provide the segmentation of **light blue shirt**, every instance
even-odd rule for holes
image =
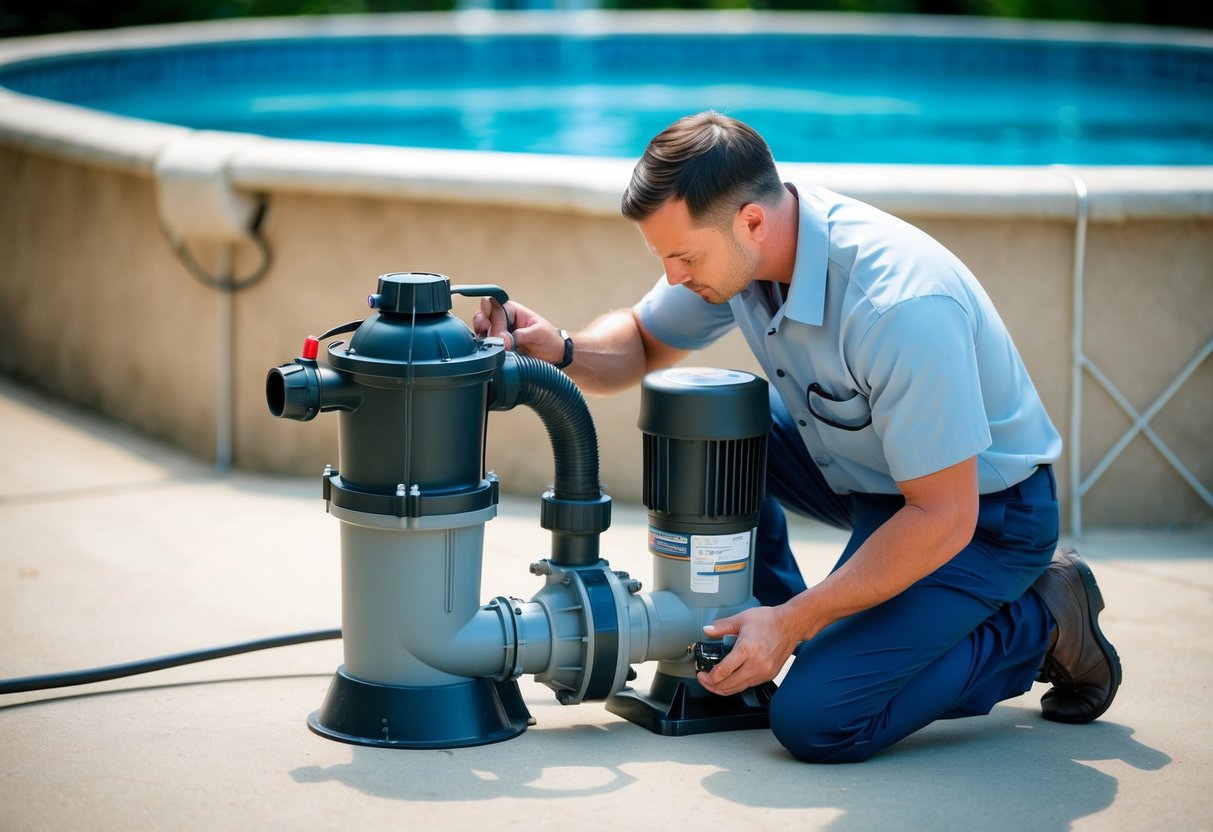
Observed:
[[[921,230],[863,203],[817,187],[792,188],[799,198],[799,223],[796,260],[790,288],[756,280],[726,304],[710,304],[683,286],[670,286],[663,277],[635,307],[642,323],[654,337],[677,348],[698,350],[738,325],[830,486],[838,493],[899,493],[895,482],[918,478],[977,455],[980,493],[998,492],[1027,478],[1039,465],[1057,460],[1062,444],[1005,326],[979,282],[955,256]],[[772,298],[771,286],[788,291]]]

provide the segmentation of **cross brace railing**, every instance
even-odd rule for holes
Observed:
[[[1089,202],[1087,185],[1079,175],[1065,166],[1057,166],[1058,170],[1072,182],[1077,201],[1073,271],[1073,316],[1072,339],[1071,412],[1069,438],[1070,530],[1075,539],[1082,536],[1082,498],[1108,469],[1121,452],[1140,434],[1144,435],[1192,488],[1212,508],[1213,494],[1184,464],[1150,426],[1152,420],[1213,351],[1213,338],[1208,339],[1151,404],[1140,413],[1107,376],[1084,352],[1084,271]],[[1109,449],[1084,478],[1082,471],[1082,389],[1084,371],[1091,375],[1132,420],[1132,425]]]

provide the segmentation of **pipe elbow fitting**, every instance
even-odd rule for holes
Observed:
[[[547,611],[539,604],[498,595],[480,609],[459,630],[445,635],[420,632],[403,634],[402,643],[418,660],[439,671],[461,677],[490,677],[500,681],[516,678],[522,674],[539,672],[552,664],[553,636]]]
[[[355,384],[344,375],[311,359],[300,358],[291,363],[272,368],[266,377],[266,397],[269,410],[274,417],[306,422],[313,419],[318,413],[337,409],[351,411],[356,409],[361,400]]]

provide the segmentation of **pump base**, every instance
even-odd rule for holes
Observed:
[[[605,709],[655,733],[667,736],[683,736],[732,730],[769,728],[769,704],[777,688],[772,681],[748,689],[740,694],[724,697],[710,693],[697,680],[674,677],[658,671],[648,695],[628,687],[606,700]]]
[[[350,744],[399,748],[452,748],[489,744],[513,738],[524,732],[532,720],[515,681],[497,682],[488,678],[476,678],[446,686],[426,687],[380,685],[352,678],[341,667],[337,671],[321,709],[308,717],[308,727],[319,735]]]

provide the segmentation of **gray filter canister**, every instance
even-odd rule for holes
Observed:
[[[767,381],[748,372],[711,368],[680,367],[649,373],[643,381],[639,427],[643,433],[643,501],[649,517],[649,548],[654,557],[654,588],[674,591],[691,607],[716,609],[749,603],[752,586],[751,560],[758,517],[764,494],[767,438],[771,423]]]

